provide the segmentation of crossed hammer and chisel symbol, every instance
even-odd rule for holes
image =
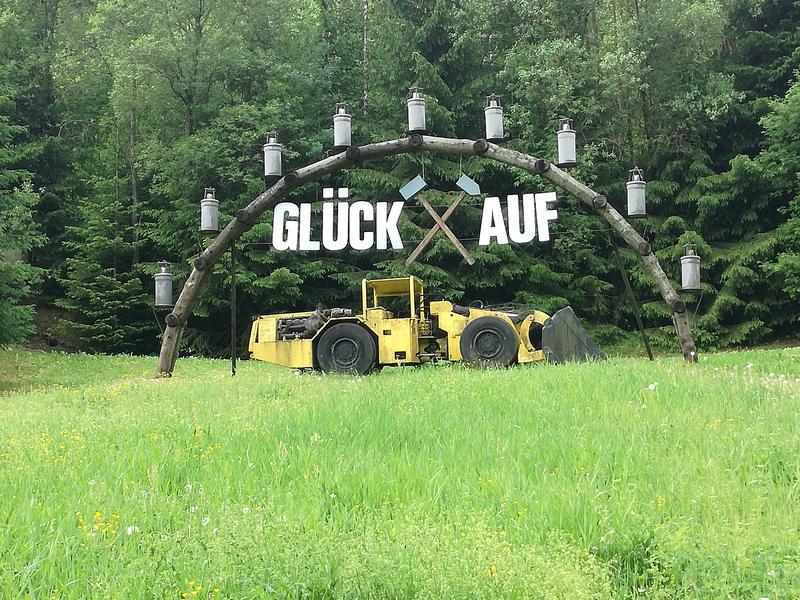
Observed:
[[[404,199],[408,201],[415,197],[431,216],[435,222],[433,226],[407,258],[404,264],[409,265],[417,259],[439,230],[443,232],[469,265],[475,264],[475,260],[464,247],[446,223],[447,219],[451,216],[466,195],[475,196],[481,195],[479,184],[463,173],[456,184],[462,191],[447,208],[441,217],[425,198],[418,194],[427,188],[427,182],[419,175],[410,181],[399,190]]]

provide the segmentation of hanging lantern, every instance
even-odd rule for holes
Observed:
[[[680,258],[681,266],[681,282],[682,291],[700,291],[700,258],[696,253],[695,245],[688,244],[684,246],[684,256]]]
[[[408,132],[413,133],[421,134],[426,132],[426,125],[425,100],[422,94],[423,89],[419,87],[411,87],[407,98]]]
[[[335,113],[333,117],[333,136],[334,140],[333,144],[335,149],[344,149],[351,146],[352,142],[351,137],[351,130],[352,116],[347,111],[346,103],[342,102],[336,104],[335,109]]]
[[[558,167],[565,168],[575,167],[577,165],[576,158],[576,133],[573,127],[572,120],[562,116],[559,120],[559,126],[557,131]]]
[[[219,202],[215,197],[215,188],[205,188],[204,196],[201,202],[200,234],[214,234],[219,233],[218,214]]]
[[[496,94],[492,94],[486,97],[485,118],[485,136],[486,140],[495,143],[501,143],[504,139],[503,109],[499,102],[500,97]]]
[[[165,261],[158,262],[159,271],[154,275],[155,283],[155,308],[167,309],[174,307],[173,296],[173,275],[169,271],[169,267],[170,263]]]
[[[645,189],[646,183],[644,180],[642,169],[637,166],[629,171],[629,179],[627,183],[627,213],[629,217],[636,218],[646,217]]]
[[[278,141],[277,132],[273,131],[268,133],[267,143],[263,145],[264,159],[264,177],[282,177],[282,146]]]

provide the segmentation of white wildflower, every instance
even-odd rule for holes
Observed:
[[[335,493],[332,493],[329,495],[331,499],[336,499],[337,497]]]
[[[206,517],[208,516],[201,518],[201,525],[203,526],[207,526],[210,522],[210,517]]]
[[[131,536],[139,532],[140,530],[138,526],[134,525],[129,525],[126,529],[127,535]]]
[[[193,514],[193,513],[197,512],[198,508],[198,506],[196,505],[192,505],[188,510],[188,512]]]
[[[250,513],[250,509],[251,510],[249,506],[245,506],[242,508],[242,512],[245,514],[246,514]]]

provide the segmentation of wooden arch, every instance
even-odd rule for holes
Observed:
[[[344,152],[323,159],[286,175],[242,209],[236,212],[235,216],[195,261],[193,270],[186,281],[172,312],[168,314],[157,366],[157,376],[171,376],[178,357],[181,338],[193,305],[217,261],[241,235],[250,229],[261,214],[272,208],[296,187],[325,175],[356,165],[364,161],[416,151],[427,151],[451,154],[471,155],[498,161],[541,176],[574,196],[604,219],[640,256],[657,285],[672,314],[683,356],[687,362],[696,362],[697,354],[685,304],[672,286],[648,243],[606,199],[547,161],[490,143],[485,140],[452,139],[413,134],[405,138],[349,148]]]

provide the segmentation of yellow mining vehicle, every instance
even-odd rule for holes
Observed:
[[[347,372],[363,374],[379,366],[415,365],[436,360],[463,361],[476,366],[502,366],[546,360],[555,361],[605,358],[586,334],[570,308],[563,309],[552,317],[538,310],[517,310],[511,307],[485,307],[480,303],[463,306],[424,295],[422,281],[413,277],[362,281],[362,310],[355,314],[351,309],[337,308],[259,316],[253,321],[249,345],[252,358],[297,369],[318,369],[324,372]]]

